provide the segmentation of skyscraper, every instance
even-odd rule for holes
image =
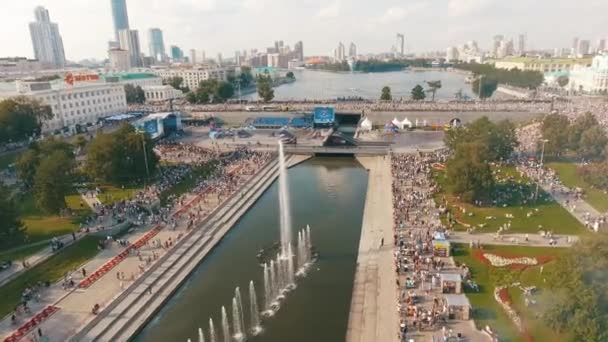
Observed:
[[[404,35],[400,33],[397,33],[397,45],[396,43],[397,54],[400,56],[398,57],[403,57],[405,52],[405,48]]]
[[[344,61],[346,56],[345,51],[345,47],[343,43],[341,42],[340,41],[338,46],[334,51],[334,59],[336,62],[340,62]]]
[[[142,67],[141,50],[138,32],[137,30],[124,29],[119,31],[119,41],[121,49],[129,51],[130,59],[130,63],[132,67]]]
[[[502,43],[504,39],[504,36],[502,35],[495,35],[493,38],[492,50],[492,54],[495,58],[496,57],[499,55],[499,50]]]
[[[151,28],[148,32],[149,50],[150,56],[155,57],[156,61],[161,62],[165,61],[166,55],[164,41],[163,36],[163,32],[158,28]]]
[[[523,56],[525,53],[525,36],[524,34],[520,34],[518,38],[518,47],[517,51],[520,56]]]
[[[349,46],[349,52],[348,56],[351,58],[356,58],[357,56],[357,48],[356,46],[352,41]]]
[[[192,64],[196,64],[197,62],[197,58],[196,51],[195,49],[191,49],[190,52],[190,63]]]
[[[575,37],[573,40],[573,42],[571,50],[571,55],[574,57],[576,57],[578,54],[579,41],[579,37]]]
[[[62,68],[65,64],[65,54],[62,39],[57,24],[51,22],[49,12],[43,7],[39,6],[34,10],[36,21],[29,24],[35,58],[39,60],[43,64],[55,67]]]
[[[170,48],[171,54],[171,58],[175,61],[180,61],[183,59],[184,55],[182,49],[177,46],[173,45]]]
[[[304,61],[303,43],[302,41],[298,41],[297,43],[296,41],[294,48],[294,52],[295,58],[299,61]]]
[[[116,41],[119,41],[119,31],[129,29],[128,14],[126,4],[126,0],[111,0],[111,4],[113,21],[114,25],[115,37]]]
[[[579,40],[578,44],[577,55],[579,57],[585,57],[583,56],[589,54],[590,45],[590,41],[588,40]]]

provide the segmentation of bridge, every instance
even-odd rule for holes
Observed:
[[[368,156],[381,155],[385,155],[389,153],[389,146],[387,145],[354,146],[347,146],[341,147],[337,146],[333,147],[317,146],[308,146],[286,145],[285,148],[285,152],[292,154],[335,155],[363,155]]]

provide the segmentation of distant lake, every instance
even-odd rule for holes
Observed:
[[[436,99],[453,99],[457,91],[462,90],[463,94],[474,98],[470,85],[464,82],[465,76],[459,73],[444,71],[402,71],[375,73],[339,73],[323,71],[303,70],[294,70],[296,82],[279,86],[275,90],[275,100],[306,99],[335,99],[339,97],[362,97],[368,99],[379,99],[382,87],[389,86],[394,100],[403,97],[409,99],[412,88],[419,84],[427,89],[426,81],[442,80],[442,88],[436,92]],[[244,99],[257,99],[257,92],[243,96]]]

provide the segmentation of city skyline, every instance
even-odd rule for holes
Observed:
[[[128,27],[144,32],[157,26],[164,32],[164,45],[176,45],[187,51],[191,49],[203,49],[214,55],[219,52],[231,56],[235,50],[267,47],[273,40],[304,41],[307,46],[306,55],[330,55],[337,41],[356,41],[359,53],[372,53],[389,52],[395,41],[395,31],[406,35],[406,52],[440,51],[461,41],[477,40],[482,48],[488,49],[494,31],[514,38],[523,31],[527,33],[526,47],[539,48],[569,47],[574,36],[594,42],[607,36],[602,13],[608,12],[608,4],[598,0],[588,0],[574,4],[564,1],[540,1],[533,4],[520,0],[504,4],[494,0],[467,0],[403,1],[382,0],[369,9],[361,0],[351,1],[340,0],[327,2],[308,0],[298,5],[298,13],[291,13],[289,4],[276,0],[250,0],[206,1],[180,0],[176,2],[127,0]],[[86,58],[107,58],[107,41],[115,38],[111,1],[69,0],[25,0],[18,3],[6,4],[0,16],[3,32],[13,32],[0,48],[0,56],[33,56],[27,26],[34,8],[39,5],[45,6],[53,15],[54,21],[61,26],[67,59],[75,61]],[[273,20],[258,23],[262,11]],[[149,46],[147,34],[142,36],[141,46]],[[244,23],[238,27],[226,24],[233,20]],[[255,27],[254,32],[247,28],[247,34],[242,34],[240,27]],[[523,13],[543,13],[543,17],[521,15]],[[442,23],[431,27],[428,22]],[[218,25],[225,25],[221,31],[217,29]]]

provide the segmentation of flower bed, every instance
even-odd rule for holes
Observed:
[[[432,168],[434,169],[441,170],[445,170],[445,168],[446,168],[444,164],[437,163],[433,163],[435,164],[432,164]]]
[[[528,331],[519,315],[513,308],[511,305],[512,302],[507,287],[502,286],[495,288],[494,293],[494,298],[501,306],[505,311],[507,315],[515,325],[518,330],[522,335],[527,342],[532,342],[533,338]]]
[[[541,265],[546,263],[552,260],[553,258],[549,256],[533,257],[512,256],[501,254],[501,255],[494,253],[484,252],[483,249],[474,249],[472,252],[475,257],[480,261],[486,264],[496,267],[508,267],[514,269],[523,269],[528,267]]]

